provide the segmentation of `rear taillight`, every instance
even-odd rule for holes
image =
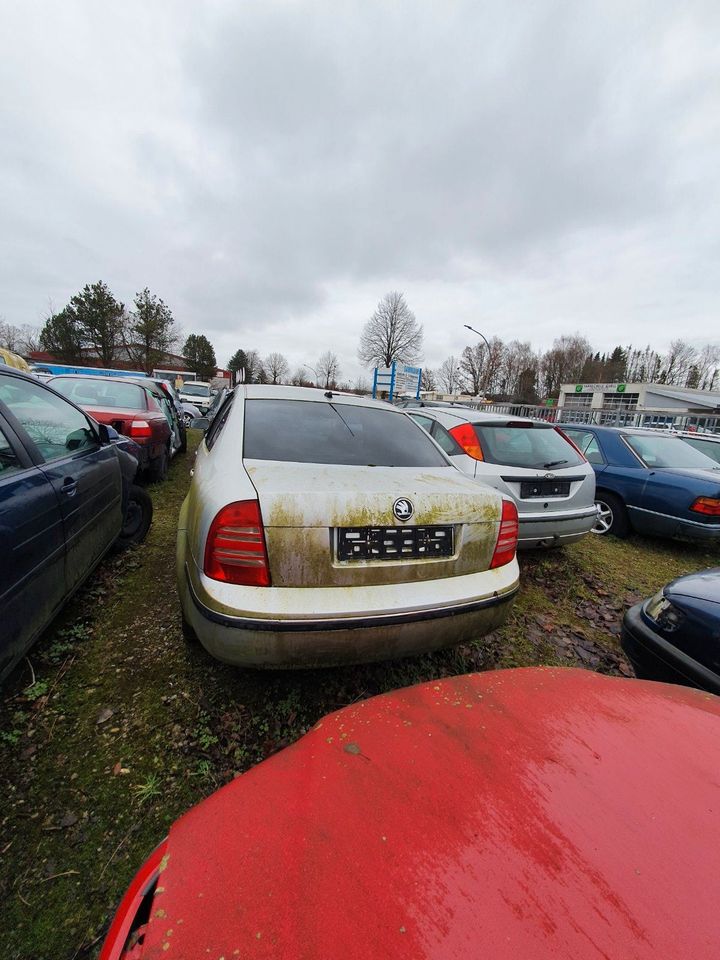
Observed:
[[[215,580],[241,585],[270,586],[269,569],[262,518],[258,500],[248,500],[229,504],[217,514],[210,527],[205,550],[204,565],[204,574]]]
[[[516,553],[518,540],[518,513],[515,503],[509,500],[503,500],[500,527],[497,541],[491,563],[490,568],[496,568],[511,562]]]
[[[554,429],[563,439],[571,445],[582,459],[583,461],[587,462],[587,458],[584,454],[572,439],[563,432],[557,425]]]
[[[150,438],[152,435],[152,431],[148,422],[144,420],[133,420],[130,424],[129,436],[135,439],[140,438]]]
[[[720,516],[720,499],[708,497],[697,497],[689,509],[694,512],[711,516]]]
[[[473,426],[467,422],[450,428],[449,432],[467,455],[479,461],[483,461],[484,459],[482,448],[479,439]]]

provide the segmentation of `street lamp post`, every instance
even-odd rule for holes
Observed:
[[[312,371],[315,377],[315,381],[314,386],[317,387],[319,386],[319,377],[316,369],[308,364],[304,362],[301,366]]]
[[[477,330],[468,324],[464,324],[464,327],[470,330],[480,336],[485,343],[487,347],[489,354],[490,352],[490,346],[485,336]]]

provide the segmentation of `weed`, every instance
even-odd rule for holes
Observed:
[[[23,691],[23,696],[30,701],[35,701],[47,694],[49,687],[49,682],[46,680],[37,680]]]
[[[144,782],[137,784],[133,787],[133,791],[139,804],[143,804],[161,795],[161,783],[159,778],[155,773],[151,773]]]

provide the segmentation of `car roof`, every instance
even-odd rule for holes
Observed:
[[[576,668],[539,668],[485,672],[436,680],[356,703],[322,719],[299,741],[239,777],[187,813],[169,831],[157,905],[145,930],[145,954],[159,957],[169,941],[173,955],[230,957],[234,949],[257,957],[438,958],[474,956],[483,943],[494,960],[618,957],[708,957],[708,945],[720,938],[720,913],[716,908],[717,859],[707,838],[716,834],[718,792],[716,762],[720,699],[685,687],[609,677]],[[658,909],[659,890],[672,910]]]
[[[299,400],[315,402],[329,402],[368,407],[380,409],[407,416],[409,411],[387,402],[340,391],[318,388],[275,385],[248,384],[239,386],[247,399],[272,399]]]
[[[555,425],[565,430],[582,430],[595,431],[620,435],[656,436],[671,437],[677,436],[674,431],[667,430],[657,430],[649,428],[633,427],[619,427],[590,423],[564,422],[560,421]]]
[[[531,425],[547,423],[548,426],[554,426],[554,424],[538,419],[504,413],[491,412],[453,406],[434,407],[428,410],[429,417],[436,413],[443,413],[454,416],[459,420],[464,422],[480,424],[484,423],[500,425],[511,423],[521,423]]]

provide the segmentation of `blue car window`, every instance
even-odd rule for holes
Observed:
[[[638,434],[630,434],[625,437],[626,442],[648,468],[662,468],[717,469],[717,464],[708,457],[701,453],[678,437],[668,436],[642,436]]]
[[[4,477],[13,472],[22,469],[22,467],[9,441],[0,428],[0,477]]]
[[[4,401],[38,448],[46,461],[51,461],[85,449],[98,447],[98,441],[96,435],[84,414],[62,398],[39,384],[24,380],[13,379],[0,385],[0,399]]]
[[[604,459],[595,435],[588,431],[571,430],[565,429],[563,431],[575,444],[585,456],[588,461],[592,464],[604,464]]]

